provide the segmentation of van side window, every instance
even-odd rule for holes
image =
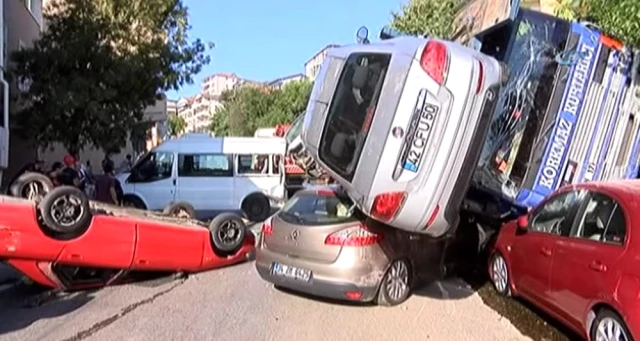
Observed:
[[[178,163],[178,177],[232,177],[232,168],[228,156],[223,154],[179,154]]]
[[[238,171],[237,169],[238,174],[269,174],[269,155],[263,154],[246,154],[244,155],[238,155],[237,157]]]
[[[157,181],[169,178],[172,176],[173,163],[175,154],[167,152],[150,152],[133,167],[131,176],[129,177],[129,181],[135,183],[150,182]]]

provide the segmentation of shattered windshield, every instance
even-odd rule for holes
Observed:
[[[544,123],[555,121],[555,113],[552,109],[552,97],[558,68],[567,57],[565,50],[571,25],[566,21],[532,11],[521,10],[517,19],[499,27],[483,38],[482,52],[491,56],[508,65],[511,73],[507,83],[501,90],[489,134],[484,146],[479,165],[474,180],[494,189],[512,198],[517,195],[518,188],[523,182],[529,165],[541,162],[542,155],[534,151],[544,149],[544,144],[554,125]]]

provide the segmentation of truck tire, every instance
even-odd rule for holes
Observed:
[[[64,186],[54,189],[48,193],[38,205],[38,210],[46,228],[53,232],[67,234],[75,234],[80,233],[89,227],[92,217],[89,201],[85,194],[77,188],[69,186]]]
[[[241,204],[241,208],[246,217],[250,220],[255,222],[259,222],[265,220],[270,216],[271,212],[271,202],[264,194],[260,193],[253,193],[246,197]]]

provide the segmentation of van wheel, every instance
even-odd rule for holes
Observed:
[[[180,202],[176,202],[171,204],[164,209],[163,214],[173,217],[187,219],[195,219],[195,210],[192,205],[186,202],[182,201]]]
[[[269,199],[263,194],[259,193],[254,193],[245,198],[242,203],[241,208],[246,217],[250,220],[255,222],[266,220],[270,215],[271,207]]]
[[[38,206],[38,208],[45,226],[53,232],[69,234],[70,233],[74,234],[80,232],[89,227],[92,217],[89,201],[85,194],[77,188],[69,186],[65,186],[54,189],[44,197]]]
[[[53,183],[48,177],[42,174],[33,172],[28,172],[17,178],[10,186],[10,192],[12,196],[23,198],[37,202],[41,201],[43,197],[53,189]]]
[[[240,249],[244,242],[247,231],[246,227],[242,219],[238,215],[231,213],[222,213],[215,217],[209,224],[209,230],[211,235],[212,245],[215,250],[227,253],[233,253]]]
[[[143,201],[139,198],[135,196],[129,195],[130,196],[125,196],[122,200],[122,206],[127,207],[135,208],[137,209],[146,210],[147,208]]]

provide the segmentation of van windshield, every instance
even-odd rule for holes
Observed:
[[[319,157],[330,168],[345,180],[352,181],[354,176],[356,167],[363,149],[376,108],[387,71],[391,58],[391,54],[377,53],[353,53],[348,58],[341,73],[331,104],[328,111],[328,116],[323,131],[319,147]]]
[[[314,225],[337,224],[344,223],[357,220],[349,210],[352,204],[348,198],[331,194],[325,194],[321,192],[300,192],[287,202],[279,213],[279,217],[288,223],[300,225]]]
[[[305,115],[303,112],[294,122],[286,133],[285,135],[285,139],[289,145],[290,144],[300,135],[300,134],[304,117]]]

